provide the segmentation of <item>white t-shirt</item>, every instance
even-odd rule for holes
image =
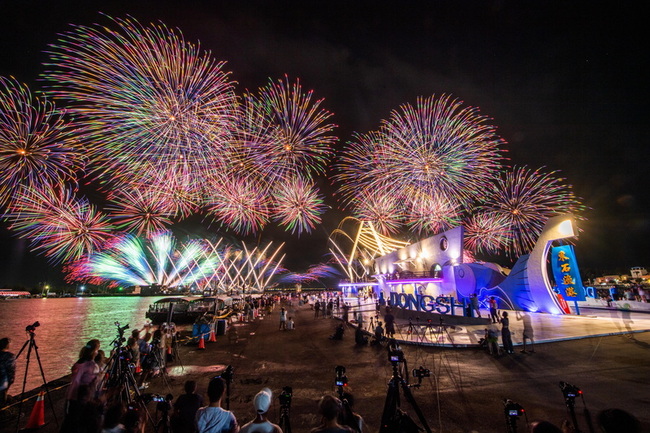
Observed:
[[[252,421],[243,426],[240,431],[240,433],[272,433],[276,431],[282,432],[279,426],[267,421],[260,423],[255,423]]]
[[[220,407],[209,407],[202,407],[197,411],[195,420],[198,433],[223,433],[232,431],[237,424],[234,414]]]

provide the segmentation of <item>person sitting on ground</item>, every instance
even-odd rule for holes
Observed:
[[[330,395],[325,395],[320,400],[318,406],[318,412],[321,416],[321,424],[317,427],[311,430],[311,433],[355,433],[353,429],[347,426],[343,426],[338,423],[338,417],[342,410],[342,402],[337,398]]]
[[[227,410],[221,408],[221,402],[225,389],[225,381],[220,377],[215,377],[209,383],[207,392],[210,402],[208,406],[200,408],[196,413],[195,422],[198,433],[237,433],[240,429],[236,419],[233,413]]]
[[[272,423],[268,420],[267,416],[272,400],[272,391],[268,388],[264,388],[253,398],[253,405],[256,411],[256,415],[255,419],[247,423],[241,428],[240,433],[282,433],[282,429],[277,425]]]
[[[341,322],[335,329],[335,330],[334,334],[330,336],[330,339],[337,340],[342,340],[344,333],[345,330],[343,325]]]
[[[362,326],[357,326],[355,333],[355,343],[358,345],[367,345],[368,343],[368,339],[361,327]]]
[[[195,433],[194,419],[199,408],[203,406],[203,397],[196,393],[197,385],[196,381],[189,380],[186,381],[184,386],[185,394],[179,396],[174,405],[174,411],[171,418],[171,422],[172,428],[175,433]]]
[[[378,321],[376,326],[374,330],[374,339],[372,342],[373,345],[378,345],[382,343],[384,339],[384,329],[381,321]]]

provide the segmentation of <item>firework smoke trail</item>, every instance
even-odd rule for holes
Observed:
[[[481,206],[481,210],[496,214],[505,217],[508,223],[511,241],[506,252],[515,257],[530,252],[549,217],[565,213],[579,213],[585,209],[580,200],[573,193],[570,185],[564,184],[564,179],[556,176],[557,172],[542,173],[541,169],[533,170],[523,167],[515,167],[510,171],[506,172],[485,190],[484,200],[485,204]]]
[[[11,229],[17,231],[21,237],[31,238],[33,250],[37,252],[43,252],[53,263],[68,262],[74,261],[97,250],[107,241],[113,237],[112,233],[114,229],[108,217],[101,213],[85,198],[76,198],[69,188],[45,187],[40,189],[29,189],[23,188],[18,195],[12,211],[6,215],[11,223]]]
[[[322,221],[320,216],[324,213],[327,207],[312,182],[306,181],[300,177],[289,178],[285,183],[278,184],[273,192],[274,206],[274,220],[294,233],[301,234],[304,232],[310,232]]]
[[[116,192],[111,193],[108,198],[109,202],[105,209],[109,212],[119,230],[133,233],[138,236],[142,235],[147,236],[156,232],[163,231],[173,223],[171,219],[174,215],[174,211],[170,207],[164,199],[163,193],[159,190],[149,189],[135,189],[129,190],[121,189]]]
[[[500,146],[505,142],[494,133],[494,127],[487,124],[487,117],[478,114],[478,109],[473,107],[463,107],[461,102],[443,94],[441,97],[419,98],[415,107],[407,103],[392,112],[388,120],[383,121],[379,130],[368,134],[359,134],[337,164],[338,172],[335,179],[342,185],[339,190],[345,203],[354,205],[354,198],[359,189],[393,195],[395,199],[405,201],[409,200],[422,201],[418,197],[422,196],[436,203],[443,203],[451,209],[466,205],[475,199],[481,189],[497,175],[502,158]],[[429,229],[427,220],[416,221],[411,217],[411,226]],[[428,207],[417,204],[411,211],[417,219],[419,210]],[[419,219],[428,218],[422,212]]]
[[[34,97],[27,87],[12,79],[0,78],[0,206],[9,204],[22,188],[35,189],[44,188],[50,184],[59,184],[76,181],[75,172],[83,167],[82,149],[74,139],[73,128],[64,120],[62,112],[56,109],[52,103],[43,98]]]
[[[221,164],[219,149],[226,145],[235,123],[235,96],[228,72],[224,72],[224,62],[217,62],[197,45],[186,42],[180,32],[169,29],[162,24],[146,27],[131,19],[114,19],[117,31],[98,25],[94,27],[76,26],[70,31],[60,36],[59,41],[50,48],[49,70],[43,75],[53,96],[71,101],[70,110],[83,126],[79,137],[87,145],[94,169],[109,180],[117,176],[124,182],[130,179],[145,181],[154,177],[158,169],[189,164],[196,181],[202,180],[202,170]]]

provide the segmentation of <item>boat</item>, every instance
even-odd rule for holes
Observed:
[[[230,307],[226,305],[225,301],[219,298],[213,297],[167,297],[159,300],[150,305],[145,317],[153,323],[157,323],[172,322],[176,324],[188,324],[193,323],[204,316],[210,315],[213,318],[227,317],[230,311]]]

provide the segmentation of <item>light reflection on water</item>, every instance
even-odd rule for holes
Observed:
[[[35,339],[46,379],[50,381],[69,374],[71,366],[76,362],[80,349],[89,339],[100,339],[102,349],[108,354],[111,348],[110,344],[117,335],[117,329],[114,323],[119,322],[122,326],[129,324],[130,328],[124,335],[129,335],[133,328],[142,328],[146,321],[145,312],[149,305],[162,297],[94,297],[84,298],[13,299],[0,301],[0,337],[11,337],[10,351],[17,355],[23,345],[30,337],[24,329],[38,320],[40,326],[36,328]],[[29,390],[40,386],[42,382],[36,355],[32,353],[29,364],[29,371],[25,389]],[[27,353],[27,349],[18,357],[16,381],[10,390],[11,395],[19,394],[22,389]]]

